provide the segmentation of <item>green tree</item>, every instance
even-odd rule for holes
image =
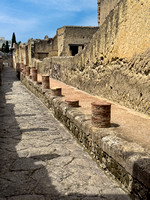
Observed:
[[[9,46],[8,41],[6,41],[5,50],[6,53],[9,53]]]
[[[20,45],[21,43],[21,41],[20,41],[16,44]]]
[[[11,46],[12,48],[14,43],[17,44],[16,39],[15,33],[13,32],[12,38],[12,42]]]

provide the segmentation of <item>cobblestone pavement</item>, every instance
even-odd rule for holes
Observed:
[[[96,164],[91,158],[76,141],[68,131],[56,120],[48,109],[16,79],[14,70],[5,66],[3,72],[3,84],[0,88],[0,200],[105,200],[125,200],[130,199],[127,195],[112,178],[107,176]]]

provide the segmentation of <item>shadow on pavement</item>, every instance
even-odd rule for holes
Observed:
[[[19,128],[14,111],[14,104],[8,103],[7,104],[6,93],[9,97],[9,93],[11,95],[13,83],[17,80],[12,69],[8,69],[6,66],[3,71],[3,84],[0,88],[0,199],[15,200],[79,200],[101,200],[105,199],[112,200],[125,200],[130,198],[126,195],[110,194],[106,194],[102,196],[81,194],[79,193],[72,193],[64,195],[60,193],[52,183],[51,176],[41,162],[47,160],[55,159],[60,156],[57,154],[39,155],[28,157],[19,157],[16,149],[16,145],[21,141],[22,137],[21,133],[27,131],[25,130],[23,131]],[[38,129],[41,131],[43,129]]]

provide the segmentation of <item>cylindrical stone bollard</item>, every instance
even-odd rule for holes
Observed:
[[[42,75],[42,89],[49,89],[50,88],[49,83],[49,75]]]
[[[29,76],[30,74],[30,67],[28,66],[26,66],[26,75]]]
[[[63,88],[59,88],[55,87],[57,88],[51,88],[53,95],[57,96],[61,96],[62,94],[61,95],[62,89]]]
[[[92,116],[91,118],[93,126],[101,128],[106,128],[110,127],[111,110],[111,105],[110,103],[100,102],[93,102],[92,104],[91,102],[92,108]]]
[[[79,100],[73,99],[66,99],[65,102],[71,107],[79,107]]]
[[[36,69],[32,69],[32,79],[33,81],[37,81],[37,70]]]

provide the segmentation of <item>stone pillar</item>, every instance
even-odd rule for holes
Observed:
[[[26,76],[26,67],[23,63],[23,72]]]
[[[51,89],[54,96],[61,96],[62,94],[61,95],[62,88],[53,88]]]
[[[41,74],[38,73],[37,76],[37,84],[42,84],[42,78]]]
[[[33,81],[37,81],[37,69],[32,69],[32,79]]]
[[[65,102],[69,105],[67,106],[74,107],[79,107],[79,100],[75,99],[66,99]]]
[[[29,76],[30,74],[30,67],[28,66],[26,66],[26,75]]]
[[[92,108],[92,116],[91,118],[93,126],[101,128],[106,128],[110,127],[111,110],[111,105],[110,103],[100,102],[93,102],[92,104],[91,102]]]
[[[42,75],[42,89],[49,89],[50,88],[49,85],[49,75]]]

